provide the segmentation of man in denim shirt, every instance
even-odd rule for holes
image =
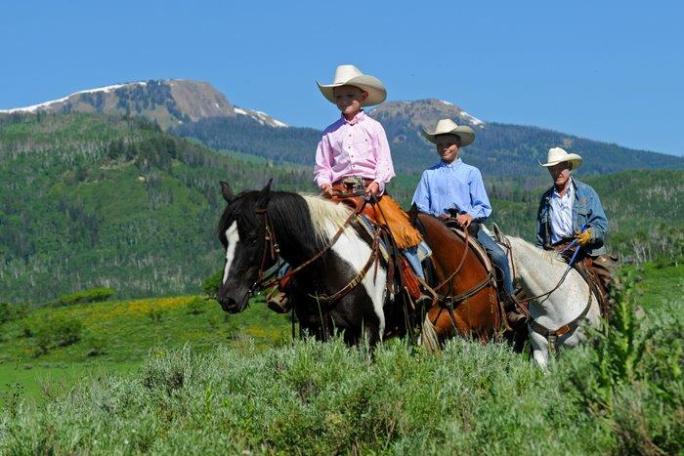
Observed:
[[[572,172],[581,165],[582,159],[580,155],[573,153],[568,153],[560,147],[556,147],[549,150],[546,163],[539,165],[547,167],[555,184],[543,194],[537,216],[536,245],[548,249],[571,240],[575,238],[585,253],[593,257],[605,254],[604,240],[608,224],[605,213],[598,196],[592,187],[572,177]]]
[[[555,184],[542,195],[537,215],[536,245],[545,249],[563,250],[568,259],[575,251],[571,248],[565,250],[567,245],[575,241],[581,250],[576,259],[576,264],[589,255],[592,261],[584,262],[599,278],[603,289],[600,299],[603,305],[610,305],[607,301],[607,296],[612,280],[612,274],[616,266],[617,258],[607,255],[604,243],[608,225],[606,216],[598,195],[592,187],[572,177],[572,172],[582,164],[582,157],[574,153],[569,153],[559,147],[549,149],[546,163],[539,164],[548,169]]]

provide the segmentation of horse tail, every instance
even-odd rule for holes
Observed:
[[[431,352],[436,352],[440,351],[440,346],[438,337],[434,326],[426,314],[424,321],[422,325],[422,331],[419,344],[424,346]]]

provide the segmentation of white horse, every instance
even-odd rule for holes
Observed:
[[[557,252],[543,250],[519,238],[503,236],[497,231],[497,238],[505,244],[509,244],[512,252],[509,258],[511,269],[521,283],[526,294],[531,297],[540,297],[529,302],[530,319],[528,323],[529,338],[534,359],[542,369],[547,370],[550,353],[560,346],[574,347],[587,338],[581,326],[586,323],[593,325],[598,324],[600,317],[600,310],[598,302],[584,278],[573,268],[569,269],[568,265]]]

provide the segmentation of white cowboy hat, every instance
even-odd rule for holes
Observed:
[[[450,134],[458,136],[461,140],[461,147],[467,146],[473,142],[475,138],[475,133],[470,127],[457,125],[453,120],[446,118],[448,119],[442,119],[438,121],[433,131],[423,129],[422,133],[425,138],[432,143],[436,143],[436,136],[446,134]]]
[[[581,166],[583,160],[581,156],[577,154],[573,153],[568,153],[563,149],[559,147],[555,147],[548,150],[547,161],[548,162],[544,163],[539,162],[540,165],[544,167],[551,167],[560,163],[566,161],[571,163],[571,169],[576,169]]]
[[[333,92],[334,88],[349,85],[359,88],[368,93],[368,97],[363,101],[362,106],[376,105],[381,103],[387,98],[386,90],[382,82],[378,79],[372,76],[363,74],[358,68],[353,65],[340,65],[336,68],[334,80],[333,84],[322,84],[317,81],[317,84],[324,97],[334,104],[336,103]]]

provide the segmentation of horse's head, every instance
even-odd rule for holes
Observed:
[[[218,230],[219,239],[225,250],[225,262],[223,276],[218,295],[218,300],[224,311],[232,313],[242,312],[247,305],[253,287],[260,278],[260,271],[270,266],[274,260],[269,254],[266,237],[266,222],[264,216],[259,215],[267,207],[270,197],[270,182],[260,191],[244,192],[238,195],[234,195],[228,183],[221,181],[221,192],[227,204],[219,223]]]

